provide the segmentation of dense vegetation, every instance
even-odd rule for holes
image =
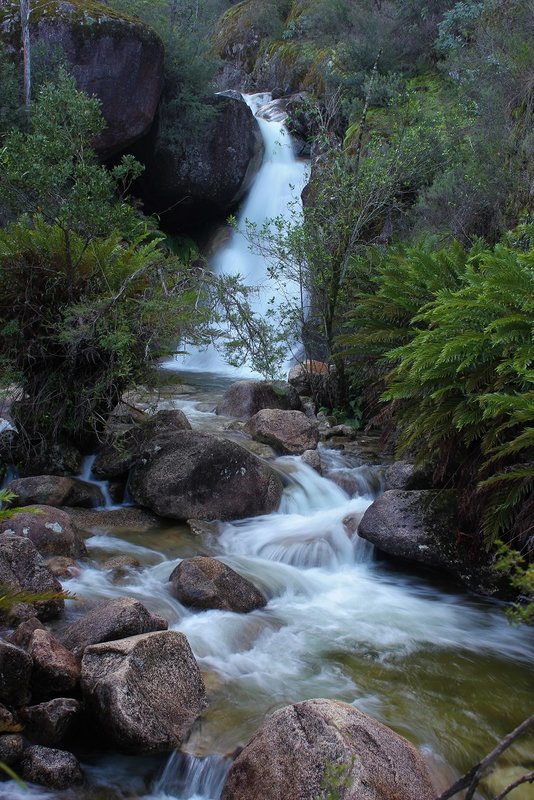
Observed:
[[[232,327],[234,357],[251,353],[264,374],[273,374],[288,338],[301,331],[307,356],[335,363],[336,385],[329,388],[328,405],[392,432],[398,450],[432,465],[435,484],[458,487],[466,532],[488,547],[501,537],[522,553],[506,565],[515,569],[532,548],[533,445],[532,335],[534,326],[532,203],[534,172],[534,19],[529,0],[433,0],[423,3],[394,0],[278,0],[274,3],[179,0],[107,0],[115,10],[141,17],[159,32],[167,48],[160,134],[164,146],[182,150],[210,113],[204,101],[215,86],[217,70],[250,89],[307,92],[299,101],[298,124],[313,141],[313,165],[303,220],[289,228],[281,218],[264,231],[260,246],[273,257],[272,277],[281,284],[296,276],[304,288],[302,307],[286,307],[270,321],[251,319],[246,287],[233,283],[215,287]],[[127,201],[130,182],[142,168],[129,156],[110,172],[99,165],[89,144],[102,123],[95,103],[80,96],[58,66],[36,53],[35,106],[29,121],[20,110],[20,77],[14,64],[0,53],[0,167],[6,191],[1,200],[0,266],[3,381],[24,387],[15,410],[31,444],[68,437],[80,441],[97,428],[126,385],[141,378],[150,359],[166,350],[177,330],[200,337],[207,333],[214,301],[199,302],[205,285],[202,271],[188,269],[166,253],[154,222],[143,218]]]

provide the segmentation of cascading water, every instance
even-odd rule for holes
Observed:
[[[380,472],[353,464],[347,454],[322,449],[321,461],[330,474],[341,473],[359,485],[358,496],[350,498],[340,487],[293,457],[277,458],[275,466],[285,477],[286,488],[278,513],[221,525],[217,534],[193,535],[185,526],[166,524],[157,530],[141,533],[98,526],[86,543],[93,561],[81,565],[80,574],[63,584],[65,589],[89,600],[126,596],[137,598],[187,636],[207,682],[209,705],[182,752],[166,759],[90,754],[81,758],[89,786],[63,792],[32,787],[24,791],[11,780],[0,784],[0,800],[194,800],[219,800],[231,753],[249,739],[269,712],[286,704],[314,697],[336,698],[356,705],[410,739],[423,751],[441,786],[474,763],[523,718],[532,702],[534,645],[528,631],[509,626],[498,603],[461,592],[448,579],[375,560],[372,549],[352,532],[380,486]],[[182,558],[197,554],[214,555],[256,584],[269,600],[266,607],[246,615],[216,610],[194,612],[180,604],[168,591],[168,577]],[[195,428],[210,429],[221,419],[200,410],[192,396],[172,406],[184,408]],[[117,580],[112,570],[99,567],[112,553],[133,555],[140,565]],[[264,199],[276,192],[271,178],[261,190]],[[70,617],[80,613],[80,603],[67,602]],[[90,477],[90,462],[86,463],[86,477]],[[214,354],[215,369],[222,366]],[[481,791],[476,800],[489,797]],[[243,209],[243,219],[253,212]]]
[[[280,216],[289,222],[296,220],[301,209],[300,196],[307,179],[308,166],[306,162],[295,158],[289,133],[279,115],[262,116],[262,108],[272,99],[270,94],[242,95],[256,116],[264,140],[265,152],[263,163],[251,189],[239,212],[236,229],[232,234],[229,244],[219,252],[212,262],[215,275],[240,275],[246,285],[256,288],[250,302],[252,310],[262,319],[272,307],[273,290],[269,274],[269,258],[251,249],[248,236],[250,226],[259,231],[270,221]],[[192,351],[187,357],[178,356],[162,365],[165,369],[207,372],[236,376],[251,376],[255,374],[251,366],[247,364],[238,369],[230,366],[215,347]],[[283,287],[283,297],[278,297],[274,304],[274,311],[283,302],[300,303],[300,287],[296,281],[286,280]],[[288,342],[288,361],[290,356]]]

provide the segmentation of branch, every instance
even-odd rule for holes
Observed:
[[[501,754],[520,736],[530,728],[534,726],[534,715],[532,715],[501,740],[497,746],[483,759],[448,789],[439,796],[436,800],[447,800],[457,794],[464,789],[468,787],[468,791],[465,800],[472,800],[477,786],[485,770],[494,763]]]
[[[525,783],[534,783],[534,771],[525,774],[507,786],[499,795],[494,798],[494,800],[501,800],[512,791],[516,787]]]

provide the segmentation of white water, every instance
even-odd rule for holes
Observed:
[[[262,319],[272,310],[275,314],[283,302],[300,303],[300,286],[291,280],[285,282],[275,298],[268,272],[270,263],[267,257],[252,251],[247,236],[247,229],[252,224],[259,232],[267,222],[281,216],[288,221],[297,219],[301,209],[300,196],[307,179],[308,168],[307,163],[294,157],[290,136],[282,119],[265,119],[258,115],[257,120],[264,140],[265,152],[263,163],[251,189],[239,212],[236,227],[229,242],[213,260],[213,270],[216,275],[240,275],[245,285],[256,288],[250,300],[251,309]],[[162,365],[164,369],[209,372],[240,377],[257,376],[249,364],[239,368],[231,367],[223,358],[220,352],[213,345],[203,350],[192,350],[188,356],[177,356]],[[256,115],[270,99],[270,94],[242,95]],[[288,361],[290,346],[288,342]]]

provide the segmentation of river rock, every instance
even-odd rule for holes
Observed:
[[[216,409],[217,415],[248,418],[265,408],[278,409],[290,409],[288,393],[272,382],[263,381],[243,380],[232,384],[224,393]]]
[[[41,623],[37,617],[31,617],[18,625],[16,629],[5,637],[5,640],[27,651],[35,629],[46,630],[45,626]]]
[[[84,783],[84,777],[79,763],[72,753],[39,745],[34,745],[29,747],[24,751],[21,763],[22,776],[24,780],[54,789],[65,789],[71,786],[78,786]]]
[[[81,704],[77,699],[61,697],[25,708],[18,714],[24,725],[24,734],[32,743],[53,747],[60,745],[68,735],[74,724],[79,719],[81,712]]]
[[[299,395],[315,395],[328,381],[330,373],[330,369],[329,365],[321,361],[311,360],[307,360],[290,368],[288,375],[288,384],[296,390]]]
[[[358,534],[386,553],[432,566],[443,567],[451,567],[454,560],[454,532],[456,528],[456,508],[454,495],[450,492],[422,490],[417,491],[389,490],[372,503],[363,516],[358,529]]]
[[[101,490],[95,485],[85,481],[69,477],[49,475],[42,475],[12,480],[8,486],[8,490],[16,495],[15,505],[20,506],[38,505],[53,506],[76,506],[92,508],[104,505],[105,501]]]
[[[0,762],[9,766],[16,766],[20,760],[22,756],[24,745],[24,741],[22,736],[17,734],[5,734],[0,736]]]
[[[168,626],[167,621],[150,613],[143,604],[132,598],[125,597],[101,601],[92,609],[58,634],[59,641],[79,659],[87,647],[99,643],[120,639],[150,632],[165,630]]]
[[[30,18],[32,45],[41,44],[49,53],[58,49],[67,62],[69,72],[74,75],[78,88],[90,96],[96,95],[107,126],[94,143],[96,148],[105,155],[122,150],[146,133],[152,124],[158,105],[163,84],[163,45],[156,33],[138,18],[126,17],[97,2],[92,2],[90,8],[82,2],[46,2],[33,8]],[[20,41],[18,16],[12,13],[11,24],[4,25],[4,36],[10,35],[10,39]],[[9,9],[18,7],[16,3],[6,0],[0,21],[8,19]]]
[[[301,455],[301,459],[303,463],[309,466],[316,471],[319,475],[323,475],[323,469],[320,455],[317,450],[307,450]]]
[[[404,490],[429,489],[431,484],[429,476],[423,469],[418,469],[411,463],[403,461],[397,461],[387,467],[384,474],[384,487],[385,491],[394,490]]]
[[[83,539],[68,514],[57,508],[45,505],[35,505],[29,510],[17,512],[8,518],[0,521],[0,534],[7,533],[28,537],[34,544],[41,555],[46,556],[68,556],[72,558],[80,558],[88,555]]]
[[[59,579],[67,580],[79,576],[81,571],[77,562],[72,558],[64,556],[54,556],[46,561],[47,566],[53,575]]]
[[[292,455],[297,455],[317,447],[319,436],[318,423],[308,418],[303,412],[268,409],[264,409],[255,414],[246,424],[245,429],[254,439],[272,446],[280,452]]]
[[[182,604],[199,609],[218,609],[245,613],[265,606],[267,601],[263,594],[249,581],[226,565],[214,558],[200,556],[183,560],[172,572],[169,579],[171,584],[170,591]]]
[[[236,759],[230,770],[220,800],[247,800],[260,797],[264,800],[315,800],[323,795],[321,782],[328,779],[329,770],[336,779],[344,800],[432,800],[435,795],[422,757],[410,743],[379,722],[348,704],[332,700],[319,699],[306,701],[282,708],[269,717]]]
[[[33,665],[31,681],[33,698],[45,699],[64,694],[70,694],[74,689],[80,677],[80,665],[74,655],[65,647],[47,630],[36,629],[33,634],[29,643],[28,651],[33,660]]]
[[[188,137],[181,147],[177,144],[172,150],[160,144],[153,155],[149,154],[146,162],[146,170],[141,179],[144,197],[150,210],[160,214],[169,223],[184,226],[199,219],[222,218],[234,209],[249,188],[262,162],[264,146],[259,126],[253,114],[241,96],[226,96],[220,93],[206,102],[206,108],[211,109],[211,117],[197,130],[194,138]]]
[[[91,646],[85,651],[82,663],[82,688],[85,701],[100,728],[117,748],[125,752],[142,753],[170,752],[181,745],[206,703],[205,688],[199,669],[185,636],[175,631],[162,631]]]
[[[16,646],[0,639],[0,701],[11,707],[18,708],[26,704],[30,698],[30,683],[32,664],[32,660],[28,653]]]
[[[5,533],[0,538],[0,585],[9,586],[16,592],[25,592],[39,595],[52,593],[57,594],[62,592],[61,585],[48,569],[43,559],[39,554],[33,543],[29,539]],[[8,618],[17,623],[34,616],[43,621],[59,616],[64,606],[64,600],[60,598],[50,598],[43,600],[33,600],[29,602],[17,602],[7,613]]]
[[[129,490],[136,501],[150,508],[161,516],[184,520],[191,518],[205,520],[217,519],[229,520],[273,512],[278,506],[282,492],[282,483],[276,472],[246,450],[235,443],[210,434],[193,431],[183,431],[167,437],[154,439],[144,452],[142,458],[131,470]]]
[[[145,415],[144,421],[124,431],[122,435],[115,436],[112,441],[105,445],[98,454],[92,466],[92,471],[95,476],[105,479],[125,475],[146,446],[154,437],[183,430],[191,430],[192,426],[183,411],[176,409],[172,410],[161,410],[152,416]]]

